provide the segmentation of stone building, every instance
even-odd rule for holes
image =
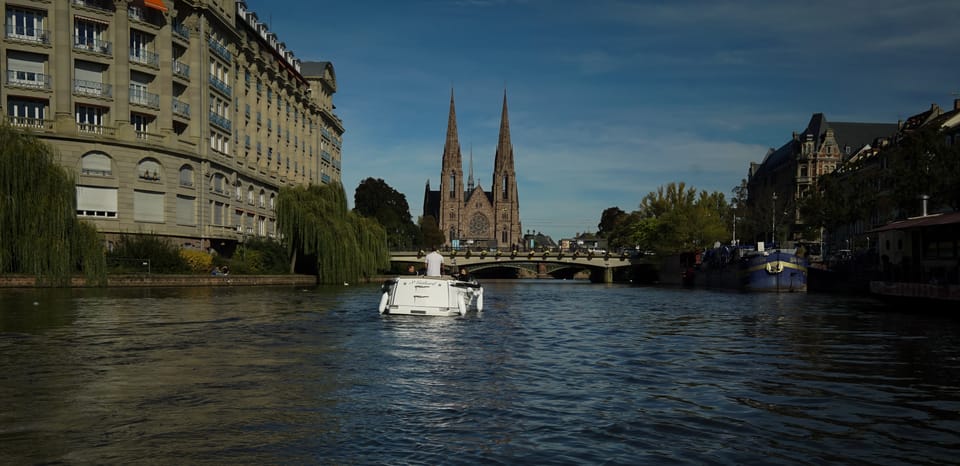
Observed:
[[[474,184],[472,154],[467,184],[463,183],[463,163],[458,136],[453,91],[451,96],[446,139],[442,159],[440,187],[438,191],[432,191],[428,180],[425,189],[423,216],[434,216],[446,238],[445,247],[460,248],[473,246],[488,248],[498,247],[503,249],[521,246],[523,239],[519,211],[519,203],[512,145],[510,135],[506,93],[504,95],[498,142],[496,150],[491,190],[487,192],[478,184]]]
[[[65,167],[75,173],[77,181],[77,215],[92,222],[110,239],[121,233],[151,233],[165,236],[185,247],[227,249],[249,237],[272,237],[276,234],[275,199],[281,187],[340,181],[342,122],[333,112],[332,96],[337,87],[333,66],[327,62],[303,63],[241,0],[0,0],[6,26],[0,46],[0,110],[11,124],[31,132],[56,148]]]
[[[820,176],[831,173],[845,161],[862,151],[871,147],[878,147],[897,133],[897,123],[868,123],[828,122],[823,113],[816,113],[811,118],[805,130],[800,133],[794,133],[789,141],[777,149],[770,149],[761,163],[751,163],[747,179],[748,207],[756,214],[761,234],[755,240],[769,241],[776,235],[776,243],[804,239],[797,236],[803,223],[799,210],[800,201],[806,197],[816,185],[816,181]],[[819,238],[805,238],[811,240]]]

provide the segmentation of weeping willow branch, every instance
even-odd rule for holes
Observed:
[[[389,267],[389,253],[387,249],[386,232],[376,220],[363,217],[348,211],[346,194],[342,185],[337,184],[289,188],[282,188],[277,199],[277,217],[278,229],[286,242],[289,254],[316,257],[319,282],[329,284],[357,281],[362,278],[371,276]]]
[[[76,219],[76,190],[74,177],[57,163],[55,152],[52,148],[35,137],[12,128],[7,122],[0,122],[0,273],[23,273],[37,275],[38,283],[63,286],[69,284],[70,276],[81,270],[88,278],[99,284],[105,284],[105,258],[101,242],[94,227]]]

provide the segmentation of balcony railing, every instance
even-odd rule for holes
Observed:
[[[177,59],[172,60],[173,70],[173,74],[181,77],[185,79],[189,80],[190,74],[190,67],[186,64]]]
[[[131,47],[129,57],[130,61],[154,67],[159,67],[159,61],[158,54],[144,49]]]
[[[97,97],[112,97],[112,85],[99,82],[89,81],[83,80],[74,80],[73,84],[74,84],[73,90],[74,94]]]
[[[219,115],[214,112],[210,112],[209,118],[211,123],[227,131],[231,131],[231,122],[226,118]]]
[[[23,25],[7,24],[5,37],[12,40],[42,44],[50,44],[50,35],[49,30],[43,30],[30,27],[24,27]]]
[[[213,52],[229,63],[232,61],[232,55],[227,48],[215,40],[216,39],[210,38],[209,43],[210,47]]]
[[[209,78],[209,81],[212,86],[221,92],[228,96],[231,96],[232,90],[231,86],[222,81],[215,77],[212,74]]]
[[[132,5],[128,5],[128,17],[136,21],[156,26],[158,26],[156,18],[153,12],[154,10],[143,7]]]
[[[103,11],[106,12],[113,12],[112,1],[109,2],[105,0],[72,0],[72,4],[76,5]]]
[[[321,152],[321,156],[323,160],[329,163],[333,160],[332,159],[331,155],[325,150]]]
[[[108,136],[113,138],[115,135],[115,128],[97,124],[89,123],[77,123],[78,130],[82,133],[95,134]]]
[[[11,86],[38,89],[51,89],[51,76],[46,74],[13,70],[8,70],[6,74],[6,83]]]
[[[74,35],[74,49],[86,51],[106,55],[112,55],[112,42]]]
[[[179,22],[174,22],[172,26],[172,30],[174,35],[178,36],[183,39],[188,40],[190,35],[189,30],[186,26]]]
[[[159,95],[157,94],[148,92],[137,86],[131,85],[129,89],[129,103],[145,106],[156,109],[159,109]]]
[[[178,115],[186,118],[190,118],[190,105],[176,98],[172,98],[172,110],[175,115]]]
[[[52,129],[52,121],[48,123],[47,121],[42,118],[37,118],[17,116],[7,116],[7,121],[9,121],[11,125],[19,127],[42,128],[48,127]]]

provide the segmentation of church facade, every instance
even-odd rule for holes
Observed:
[[[474,182],[471,153],[468,181],[464,184],[463,164],[458,135],[453,91],[451,91],[449,116],[443,155],[439,190],[432,190],[428,179],[425,190],[423,215],[435,218],[446,239],[444,246],[456,249],[474,247],[507,249],[521,246],[523,241],[513,151],[510,135],[506,93],[504,95],[498,142],[496,150],[491,188],[488,192]]]

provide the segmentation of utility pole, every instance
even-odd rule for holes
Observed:
[[[777,194],[774,190],[772,197],[772,209],[771,214],[772,220],[771,218],[772,229],[771,246],[775,243],[776,229],[776,206]]]

